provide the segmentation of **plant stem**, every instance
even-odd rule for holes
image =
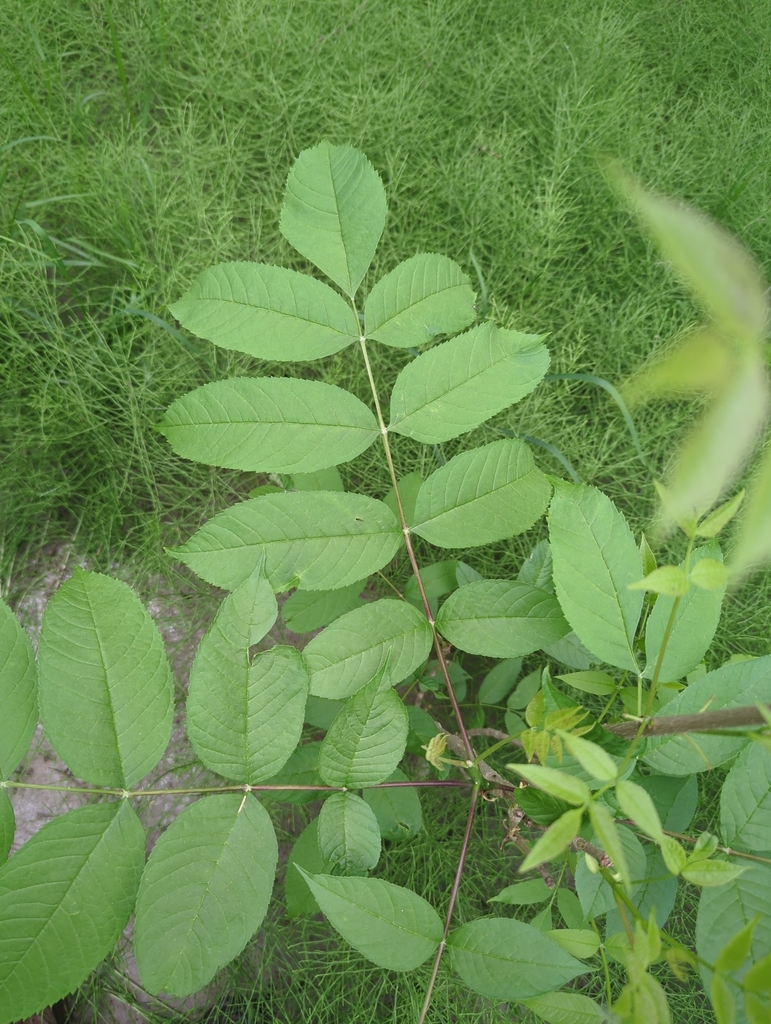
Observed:
[[[400,494],[388,436],[388,429],[385,423],[367,349],[366,338],[362,335],[359,340],[374,403],[387,463],[393,487],[402,530],[408,555],[420,594],[426,617],[431,628],[436,656],[451,702],[468,760],[473,760],[473,752],[450,677],[441,643],[441,639],[436,629],[434,619],[422,580],[411,540],[410,528],[407,522]],[[358,312],[354,304],[354,312],[358,320]]]
[[[712,712],[701,712],[692,714],[675,716],[660,716],[650,719],[645,719],[640,723],[633,721],[603,726],[606,730],[622,738],[634,738],[648,736],[670,735],[691,732],[710,732],[717,729],[764,724],[766,720],[756,705],[722,709]],[[767,706],[771,712],[771,705]]]
[[[476,786],[472,794],[464,838],[450,899],[444,926],[443,936],[437,951],[423,1006],[417,1024],[425,1024],[426,1019],[447,939],[467,855],[480,788]]]

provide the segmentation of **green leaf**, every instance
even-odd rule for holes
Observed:
[[[467,326],[475,319],[474,293],[464,272],[454,261],[443,255],[426,253],[417,255],[401,263],[373,286],[364,306],[364,328],[366,336],[388,345],[403,348],[423,345],[439,334],[453,334]]]
[[[768,312],[766,284],[756,263],[736,239],[700,211],[681,202],[651,192],[630,180],[625,180],[624,190],[665,255],[702,301],[725,333],[753,346],[757,345],[765,336]]]
[[[482,581],[485,577],[474,568],[463,561],[459,561],[456,570],[456,578],[459,588],[470,583]]]
[[[324,784],[318,771],[318,764],[321,747],[321,741],[315,741],[298,746],[277,775],[267,780],[266,784],[281,786],[320,786]],[[305,803],[318,799],[319,793],[312,791],[296,791],[289,790],[265,793],[263,798],[292,803]]]
[[[357,692],[385,667],[385,680],[395,685],[403,680],[428,658],[433,642],[433,634],[425,615],[409,604],[393,599],[381,599],[348,612],[310,641],[303,652],[310,676],[311,694],[331,699],[344,699]]]
[[[556,676],[556,678],[566,682],[571,686],[581,691],[601,695],[609,695],[615,692],[617,687],[615,681],[607,673],[599,671],[580,671]]]
[[[492,322],[486,322],[459,336],[432,348],[405,366],[398,375],[390,399],[391,422],[388,429],[431,445],[447,441],[471,430],[531,392],[541,380],[548,367],[549,355],[539,336],[498,329]]]
[[[557,890],[557,904],[560,915],[568,928],[580,930],[584,924],[584,915],[578,897],[572,890],[562,887]]]
[[[347,701],[333,722],[323,742],[319,760],[319,772],[327,785],[356,788],[384,781],[396,768],[404,752],[408,729],[408,716],[403,704],[393,689],[382,689],[384,682],[381,674]]]
[[[400,841],[416,834],[422,829],[422,810],[417,788],[407,787],[365,788],[361,794],[365,802],[371,807],[378,821],[382,838],[391,841]],[[398,769],[390,775],[386,781],[408,781],[407,776]]]
[[[544,792],[533,787],[526,787],[517,791],[517,802],[528,817],[539,824],[547,826],[554,822],[569,809],[569,805],[562,801],[550,796]]]
[[[771,655],[766,657],[728,664],[694,682],[664,706],[656,717],[697,713],[707,708],[711,713],[725,708],[771,702]],[[672,776],[688,775],[718,766],[730,760],[750,741],[741,737],[714,735],[689,734],[657,737],[648,737],[643,760],[657,771]]]
[[[38,650],[40,711],[45,732],[57,754],[77,776],[97,786],[132,787],[160,761],[171,736],[173,705],[173,681],[160,632],[132,589],[119,580],[77,569],[52,597],[44,615]]]
[[[586,959],[595,955],[599,949],[601,941],[597,933],[589,929],[555,929],[545,933],[550,937],[564,950],[579,959]]]
[[[643,593],[627,589],[641,575],[641,558],[626,520],[605,495],[594,487],[557,483],[551,505],[549,525],[556,592],[566,618],[583,643],[595,654],[611,665],[637,672],[638,668],[632,649],[632,643],[642,607]]]
[[[600,1005],[590,998],[581,994],[570,992],[554,992],[526,1000],[524,1005],[549,1024],[606,1024],[607,1015]]]
[[[487,997],[501,1000],[526,999],[554,990],[587,970],[585,966],[568,954],[552,939],[531,926],[515,920],[503,918],[489,919],[475,920],[451,932],[448,937],[454,967],[465,983],[473,990]]]
[[[723,977],[719,975],[714,975],[710,987],[710,997],[717,1024],[736,1024],[736,1007],[734,997],[731,990]]]
[[[329,700],[325,698],[309,695],[306,703],[305,714],[305,722],[318,729],[327,731],[337,715],[346,702],[342,700]]]
[[[648,792],[653,801],[664,829],[677,832],[685,832],[694,817],[698,802],[698,783],[695,775],[674,778],[658,775],[649,775],[635,779],[636,783]]]
[[[558,730],[558,734],[569,752],[593,779],[603,782],[607,782],[615,780],[618,774],[618,764],[602,747],[586,739]]]
[[[497,705],[503,702],[513,688],[520,674],[522,662],[522,658],[508,658],[501,661],[490,670],[485,677],[479,689],[478,700],[480,704]]]
[[[663,660],[659,677],[661,681],[672,681],[681,679],[699,663],[708,649],[718,624],[725,590],[724,585],[710,592],[693,586],[680,600]],[[646,644],[647,662],[644,672],[645,677],[651,679],[653,674],[674,603],[674,598],[662,596],[657,599],[646,625]],[[722,558],[719,547],[713,543],[694,550],[691,557],[691,565],[696,569],[703,560]]]
[[[297,867],[301,867],[309,873],[323,872],[325,867],[318,842],[318,818],[314,818],[295,841],[288,857],[285,878],[285,893],[288,917],[293,918],[318,912],[318,905],[307,884]]]
[[[771,752],[759,743],[752,743],[740,753],[730,770],[721,790],[720,799],[721,837],[727,846],[748,852],[771,851]]]
[[[535,467],[531,451],[524,442],[514,438],[506,438],[457,455],[428,478],[419,491],[415,509],[415,523],[411,531],[440,547],[474,547],[511,537],[528,529],[543,515],[552,489],[545,476]]]
[[[324,803],[318,818],[318,843],[322,858],[329,873],[335,875],[366,875],[367,871],[375,867],[380,857],[381,847],[381,837],[377,819],[373,811],[362,798],[350,792],[332,794]]]
[[[727,942],[720,952],[715,961],[715,966],[718,971],[727,972],[738,970],[743,964],[751,949],[753,932],[758,923],[758,918],[754,918],[742,929]]]
[[[247,378],[242,377],[206,384],[176,400],[167,410],[158,427],[176,453],[185,458],[211,465],[256,472],[300,473],[316,471],[350,461],[370,446],[380,432],[373,414],[358,398],[341,388],[317,381],[278,377]]]
[[[653,800],[646,790],[640,786],[627,780],[620,780],[615,787],[615,795],[621,809],[626,817],[632,819],[639,828],[650,838],[660,844],[664,838],[661,822]]]
[[[487,903],[501,903],[515,906],[530,905],[540,903],[553,895],[554,890],[546,885],[541,877],[507,886],[494,897],[489,899]]]
[[[745,491],[743,488],[733,497],[722,504],[709,515],[699,523],[695,531],[696,536],[708,538],[713,538],[717,536],[737,512],[745,497]]]
[[[732,881],[746,871],[747,868],[724,861],[714,860],[698,860],[692,863],[690,859],[680,873],[682,877],[693,884],[705,887],[722,886]]]
[[[458,564],[457,560],[452,559],[429,564],[420,568],[420,578],[432,612],[435,616],[439,598],[457,589],[457,570]],[[416,578],[414,573],[408,580],[404,588],[404,596],[409,602],[422,610],[424,606]]]
[[[635,884],[630,897],[640,913],[645,918],[649,917],[651,910],[655,908],[656,920],[659,927],[663,927],[668,919],[674,907],[678,888],[678,879],[670,875],[660,850],[650,846],[643,848],[636,847],[633,854],[629,843],[626,848],[634,883],[639,879],[639,885]],[[610,897],[607,904],[606,933],[607,938],[617,932],[623,932],[624,926],[615,901]],[[641,875],[636,874],[641,865],[644,869]],[[641,848],[644,857],[639,858]]]
[[[722,886],[703,889],[700,896],[696,925],[696,952],[706,963],[714,963],[726,943],[727,938],[735,935],[758,916],[758,923],[753,933],[750,954],[747,965],[734,976],[740,977],[753,961],[757,961],[766,955],[771,947],[771,867],[761,864],[752,864],[744,873]],[[710,986],[711,972],[703,965],[699,970],[705,986]]]
[[[688,592],[688,578],[680,567],[669,565],[665,565],[654,570],[641,580],[629,585],[628,589],[648,591],[658,594],[674,597],[681,597]]]
[[[289,243],[331,279],[350,297],[354,295],[371,262],[385,223],[387,209],[385,192],[380,177],[365,156],[350,146],[333,146],[325,141],[300,153],[288,175],[279,229]]]
[[[517,577],[520,581],[553,593],[552,568],[552,557],[550,543],[546,540],[542,540],[535,547],[521,567]]]
[[[76,989],[113,949],[131,914],[144,863],[145,833],[129,803],[123,801],[86,806],[54,818],[25,843],[0,870],[0,1024],[10,1024],[44,1009]]]
[[[562,854],[569,843],[576,837],[581,826],[583,815],[583,809],[574,809],[565,812],[540,836],[519,868],[519,872],[523,873]]]
[[[753,965],[743,979],[744,986],[747,991],[759,993],[766,993],[771,992],[771,953],[769,953]]]
[[[3,715],[3,725],[0,734],[0,780],[7,779],[16,768],[29,747],[37,721],[37,674],[34,654],[27,634],[9,607],[0,599],[0,705]]]
[[[613,912],[616,904],[611,888],[599,873],[594,873],[588,868],[586,856],[579,856],[577,860],[575,876],[577,893],[586,921],[608,912]],[[623,859],[628,868],[628,873],[633,883],[627,893],[634,903],[645,880],[647,867],[646,852],[640,841],[631,829],[622,825],[616,825],[614,843],[621,848]],[[590,837],[590,841],[604,850],[613,859],[612,850],[606,847],[602,836],[594,831]],[[613,872],[619,871],[614,861]]]
[[[399,495],[407,524],[411,526],[414,521],[414,513],[417,496],[423,482],[422,474],[418,471],[413,471],[398,480]],[[398,504],[393,486],[392,486],[383,498],[383,503],[387,505],[398,521],[399,517]]]
[[[485,580],[462,587],[443,604],[436,621],[437,629],[456,647],[469,653],[501,658],[521,657],[560,639],[569,629],[556,598],[542,590],[517,581]]]
[[[529,782],[553,796],[574,806],[585,806],[591,799],[591,792],[586,784],[582,780],[559,771],[555,769],[539,765],[507,764],[507,768],[524,778]]]
[[[278,853],[276,837],[268,812],[252,795],[235,793],[205,797],[186,807],[161,836],[151,854],[138,891],[134,937],[135,952],[142,984],[153,994],[187,995],[199,991],[217,971],[239,953],[261,924],[271,898]]]
[[[0,789],[0,867],[6,861],[12,845],[15,833],[15,819],[13,807],[6,788]]]
[[[299,869],[328,920],[344,939],[370,961],[388,970],[401,971],[414,970],[435,952],[442,938],[443,926],[438,914],[423,898],[410,890],[379,879],[349,877],[341,878],[318,874],[312,875]]]
[[[331,591],[296,591],[282,604],[281,615],[284,623],[293,633],[302,634],[322,628],[352,609],[361,606],[365,602],[360,596],[366,582],[362,580],[340,589]]]
[[[394,555],[404,540],[396,519],[383,503],[363,495],[329,492],[290,492],[266,495],[240,503],[218,514],[194,534],[182,547],[169,552],[207,581],[225,589],[234,589],[254,571],[264,551],[266,558],[266,575],[276,592],[296,585],[305,590],[333,590],[363,579],[384,566]]]
[[[301,653],[292,647],[278,645],[257,656],[249,667],[247,648],[239,652],[245,665],[236,667],[223,649],[217,650],[205,638],[201,643],[191,674],[187,706],[187,723],[189,736],[197,755],[208,768],[232,781],[254,784],[268,780],[283,767],[298,744],[302,731],[309,679]]]
[[[234,262],[211,267],[197,277],[186,294],[169,308],[176,319],[192,333],[221,347],[247,353],[255,358],[287,362],[313,360],[335,353],[358,339],[360,331],[352,308],[340,295],[324,283],[292,270],[256,263]]]
[[[705,558],[696,563],[689,575],[689,581],[695,586],[708,591],[723,591],[729,579],[730,571],[720,560]]]
[[[613,863],[614,872],[620,875],[626,889],[631,890],[631,875],[620,833],[612,815],[603,804],[595,801],[589,805],[589,816],[600,845],[610,857]]]
[[[299,491],[333,491],[344,492],[345,488],[339,471],[335,465],[324,469],[312,472],[296,473],[291,474],[292,489]]]
[[[582,643],[574,631],[570,631],[563,638],[543,648],[543,652],[549,657],[568,667],[582,672],[591,670],[592,666],[598,663],[600,659],[591,653]]]
[[[753,475],[746,509],[737,533],[735,546],[732,552],[731,563],[732,570],[740,577],[759,567],[771,557],[771,447],[765,453]]]

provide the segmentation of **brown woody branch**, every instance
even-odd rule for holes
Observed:
[[[723,728],[738,728],[765,724],[765,719],[757,706],[743,706],[710,712],[708,711],[686,715],[658,716],[647,721],[640,736],[658,736],[694,732],[702,732],[716,730]],[[633,739],[638,733],[640,722],[634,720],[605,726],[608,731],[624,739]],[[771,705],[766,706],[771,713]]]

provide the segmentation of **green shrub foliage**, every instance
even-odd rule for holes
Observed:
[[[368,402],[326,383],[286,376],[243,377],[206,384],[172,403],[158,427],[181,458],[273,476],[273,485],[218,513],[172,554],[205,580],[229,592],[197,650],[187,697],[187,731],[199,762],[222,779],[221,792],[201,792],[164,831],[145,863],[145,837],[133,806],[153,796],[140,785],[164,754],[171,732],[173,681],[158,629],[131,589],[105,576],[80,570],[50,599],[36,657],[12,611],[0,603],[0,1024],[15,1022],[73,991],[109,953],[133,913],[135,951],[142,983],[151,993],[183,996],[203,988],[256,934],[269,906],[277,865],[277,839],[264,800],[324,798],[321,811],[296,840],[285,871],[289,916],[319,912],[361,955],[388,971],[412,971],[433,958],[483,997],[520,1003],[545,1022],[670,1021],[661,971],[699,970],[719,1023],[771,1020],[771,656],[704,669],[730,574],[745,572],[765,522],[762,472],[735,566],[724,563],[717,537],[741,503],[741,495],[713,511],[747,453],[714,455],[729,399],[739,408],[744,386],[757,390],[758,302],[743,302],[755,281],[742,254],[734,282],[729,244],[713,225],[628,187],[668,254],[713,310],[741,363],[689,441],[662,495],[665,514],[686,536],[681,564],[658,567],[648,542],[634,537],[623,515],[599,489],[547,477],[524,440],[512,436],[460,450],[424,479],[415,471],[398,481],[391,452],[401,436],[431,446],[461,437],[533,391],[546,374],[550,358],[541,338],[477,321],[472,284],[454,260],[432,253],[411,256],[359,297],[387,217],[385,190],[374,167],[354,148],[323,143],[301,154],[289,174],[280,224],[287,241],[329,280],[262,264],[228,263],[204,270],[171,311],[192,334],[261,360],[308,362],[342,351],[365,362],[372,390]],[[468,830],[458,848],[459,878],[443,908],[376,875],[383,847],[421,830],[420,785],[448,785],[448,799],[469,799]],[[58,757],[91,789],[93,803],[53,819],[11,857],[15,776],[39,716]],[[452,917],[480,794],[499,803],[522,853],[521,880],[489,893],[490,915],[458,925]],[[549,531],[514,579],[485,579],[450,553],[523,534],[546,515]],[[336,468],[381,442],[394,487],[382,500],[345,491]],[[696,804],[696,775],[719,765],[728,768],[720,802],[720,835],[686,835]],[[458,701],[470,686],[451,650],[501,660],[463,701],[478,721],[505,714],[506,730],[470,736]],[[672,937],[665,928],[680,882],[701,888],[694,950]],[[281,645],[253,654],[279,616],[276,594],[292,590],[281,615],[297,634],[322,629],[301,651]],[[372,343],[412,353],[387,394],[369,361]],[[683,359],[636,378],[628,395],[684,384]],[[446,731],[411,701],[416,685],[442,692],[449,712]],[[575,990],[603,970],[592,991],[612,999],[608,962],[621,963],[627,982],[611,1006]],[[400,553],[413,570],[403,593],[377,586]],[[419,566],[412,538],[437,548],[434,562]],[[545,912],[529,924],[508,909],[536,904]],[[715,457],[720,486],[707,487],[701,463]],[[429,1010],[434,971],[419,1021]]]

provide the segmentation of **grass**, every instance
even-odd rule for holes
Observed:
[[[151,428],[171,401],[196,385],[240,372],[287,372],[224,352],[177,332],[166,308],[209,263],[246,258],[308,269],[277,232],[283,181],[296,153],[324,137],[363,148],[383,176],[389,197],[389,222],[366,285],[416,251],[440,251],[458,260],[474,278],[473,249],[500,323],[548,335],[553,371],[593,373],[616,382],[701,315],[608,188],[599,166],[611,154],[654,188],[690,199],[734,230],[767,268],[771,259],[767,42],[761,7],[737,1],[721,5],[640,0],[544,5],[533,0],[368,0],[231,0],[132,0],[53,5],[34,0],[8,0],[0,12],[2,135],[0,142],[0,381],[0,585],[14,604],[32,587],[40,552],[71,540],[95,567],[181,582],[163,551],[254,485],[254,477],[181,462]],[[586,480],[606,489],[640,530],[654,509],[651,482],[608,395],[583,381],[553,381],[462,443],[493,440],[495,426],[527,433],[555,445]],[[280,1020],[281,999],[337,1020],[405,1020],[424,979],[383,980],[352,953],[330,946],[326,930],[319,958],[298,964],[275,990],[268,1018]],[[767,654],[770,580],[766,572],[729,600],[714,650],[716,663],[733,653]],[[657,470],[664,467],[693,409],[663,402],[635,413],[644,451]],[[450,854],[428,834],[399,854],[426,894],[440,905],[453,871]],[[463,556],[487,576],[515,572],[538,534]],[[437,998],[434,1019],[493,1020],[495,1012],[454,987],[447,973]],[[346,354],[292,369],[367,394],[363,367]],[[348,485],[378,496],[388,489],[382,453],[375,447],[343,472]],[[434,452],[399,438],[395,452],[400,469],[433,468]],[[378,347],[373,355],[384,393],[405,356]],[[490,893],[487,864],[472,860],[462,892]],[[562,470],[544,449],[536,449],[537,462],[550,473]],[[234,990],[250,985],[246,967],[233,979]]]

